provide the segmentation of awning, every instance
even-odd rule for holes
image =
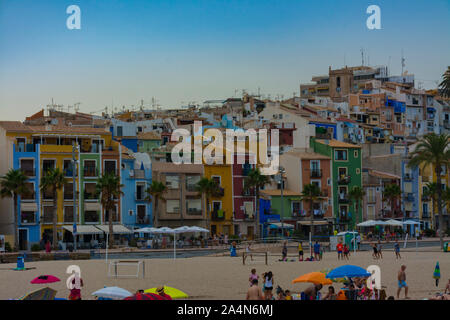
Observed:
[[[93,225],[78,225],[78,223],[76,228],[77,230],[77,234],[101,234],[104,233]],[[73,225],[64,225],[63,228],[68,231],[72,233],[73,233]]]
[[[23,202],[22,201],[20,205],[21,211],[30,211],[34,212],[38,211],[38,207],[36,202],[29,203]]]
[[[84,202],[84,210],[87,211],[100,211],[101,209],[101,204],[98,202]]]
[[[281,229],[283,225],[283,228],[288,229],[293,229],[294,227],[295,226],[290,224],[277,222],[276,223],[272,223],[268,226],[272,229],[276,229],[279,228]]]
[[[314,220],[313,225],[327,225],[330,223],[326,220]],[[307,226],[311,225],[311,221],[297,221],[297,224],[303,225],[307,225]]]
[[[133,231],[120,224],[114,224],[113,227],[113,233],[116,234],[129,234],[133,233]],[[109,233],[109,225],[96,225],[97,228],[106,233]]]

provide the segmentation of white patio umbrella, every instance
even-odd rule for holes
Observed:
[[[145,228],[135,229],[134,232],[137,233],[154,233],[155,230],[157,230],[157,228],[147,227],[143,227]]]
[[[385,225],[394,226],[399,226],[399,227],[403,226],[403,223],[399,221],[392,219],[391,219],[387,221],[386,220]]]
[[[207,233],[211,232],[207,229],[196,226],[189,227],[194,231],[192,232],[203,232]]]
[[[373,220],[368,220],[366,221],[365,221],[356,225],[359,227],[368,227],[377,225],[377,222]]]
[[[411,220],[407,220],[403,222],[403,225],[420,225],[420,222]]]
[[[117,287],[107,287],[100,289],[92,293],[93,296],[95,296],[103,298],[107,298],[115,300],[121,300],[125,298],[133,295],[132,293],[124,289]]]

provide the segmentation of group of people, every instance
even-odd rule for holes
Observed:
[[[313,255],[310,257],[305,259],[305,261],[318,261],[322,260],[323,256],[323,249],[319,242],[317,240],[313,246]],[[298,260],[300,261],[304,261],[304,252],[302,242],[298,242]],[[282,252],[282,257],[280,261],[287,261],[288,248],[287,247],[287,242],[285,241],[283,245]]]
[[[338,254],[338,260],[342,260],[346,259],[349,260],[350,252],[349,246],[347,244],[343,244],[342,241],[338,241],[340,242],[336,245],[336,249]]]

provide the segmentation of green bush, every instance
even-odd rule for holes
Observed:
[[[40,251],[41,249],[39,244],[33,244],[31,247],[31,251],[33,252]]]
[[[5,251],[8,252],[12,252],[12,248],[9,242],[6,242],[5,245]]]
[[[134,238],[129,241],[129,246],[132,247],[137,247],[137,242]]]
[[[450,228],[448,228],[445,232],[447,236],[450,236]]]

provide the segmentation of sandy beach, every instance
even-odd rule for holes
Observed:
[[[67,298],[68,292],[66,281],[69,275],[65,273],[68,265],[78,265],[81,269],[81,275],[85,285],[82,290],[83,299],[93,299],[92,292],[105,286],[119,286],[134,293],[138,289],[145,289],[161,285],[166,285],[178,288],[189,294],[192,299],[244,299],[248,285],[248,277],[251,269],[256,268],[258,274],[270,270],[274,273],[275,287],[279,285],[284,289],[289,289],[293,292],[300,292],[309,284],[291,284],[293,279],[305,273],[335,267],[346,264],[352,264],[364,267],[374,264],[380,265],[382,285],[387,287],[386,291],[387,295],[396,295],[397,283],[397,272],[402,264],[406,265],[407,282],[410,289],[409,296],[413,299],[422,299],[427,298],[439,291],[443,291],[450,276],[450,253],[436,251],[432,252],[418,251],[402,252],[402,260],[396,260],[393,251],[383,251],[384,259],[380,260],[374,260],[369,251],[352,254],[349,261],[338,261],[336,252],[326,252],[323,260],[316,262],[278,262],[279,256],[270,256],[267,267],[262,257],[244,266],[242,262],[242,257],[213,257],[213,256],[173,259],[146,259],[146,279],[127,278],[116,279],[107,277],[107,266],[105,260],[53,261],[31,262],[25,264],[27,268],[35,267],[36,269],[24,271],[12,271],[16,264],[0,264],[0,299],[18,298],[24,294],[40,287],[29,283],[34,277],[44,274],[51,274],[59,277],[62,281],[48,285],[58,291],[57,297]],[[437,288],[432,277],[435,265],[439,260],[441,271],[441,280]],[[335,289],[340,288],[341,284],[335,283]],[[132,270],[123,268],[123,272],[132,272]],[[402,290],[401,299],[405,295]]]

